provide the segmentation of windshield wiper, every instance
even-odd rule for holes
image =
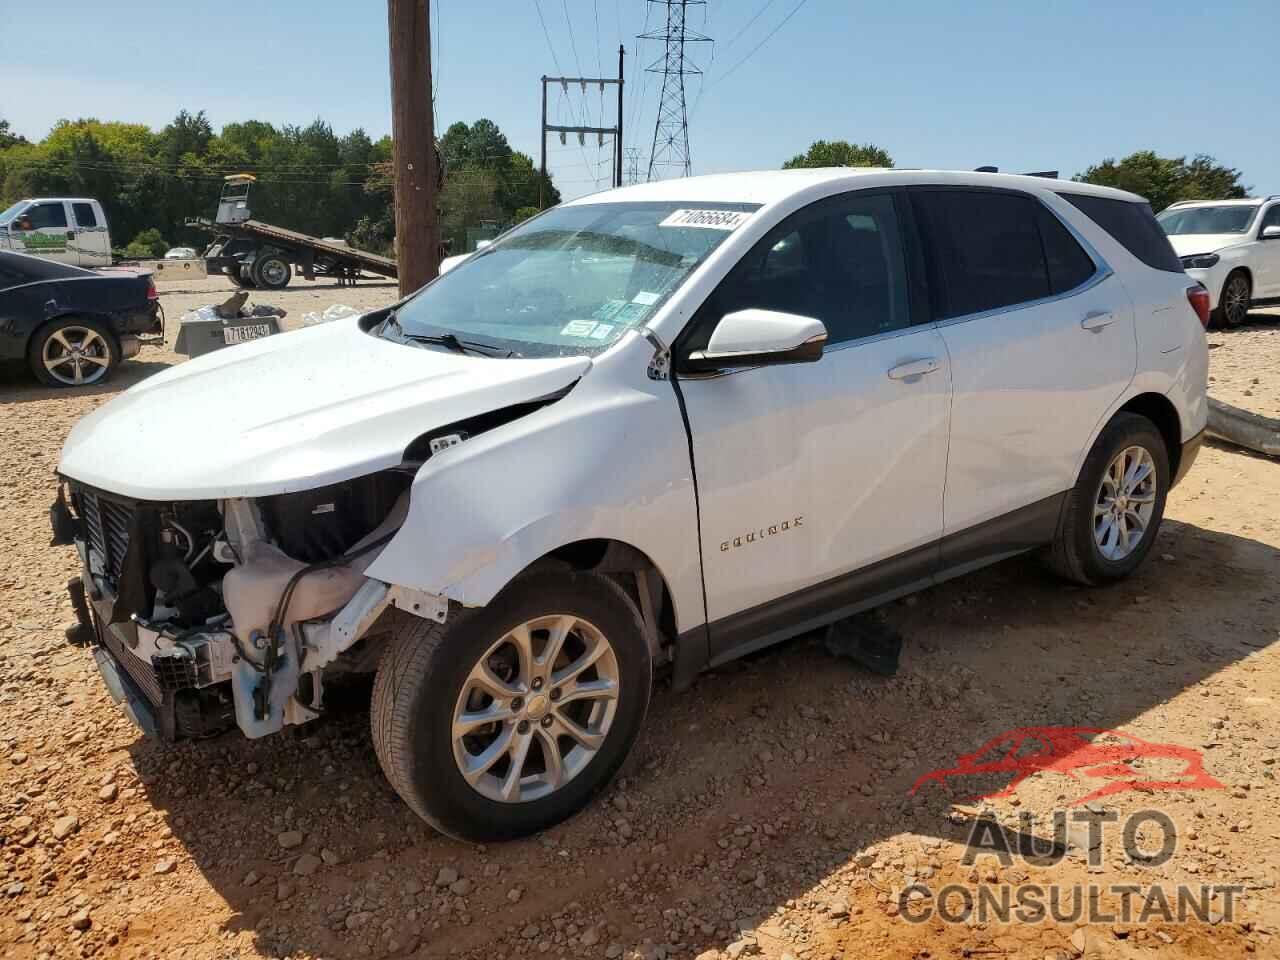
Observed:
[[[452,332],[446,332],[438,335],[412,334],[405,331],[395,311],[391,311],[383,322],[383,328],[394,326],[403,340],[410,342],[444,346],[453,352],[493,357],[512,358],[521,356],[516,352],[481,342],[462,339]]]

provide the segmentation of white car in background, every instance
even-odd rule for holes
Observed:
[[[517,837],[558,823],[588,802],[618,770],[641,729],[655,668],[668,666],[679,690],[703,670],[1009,556],[1040,550],[1065,577],[1101,585],[1132,574],[1154,545],[1168,491],[1193,464],[1206,422],[1208,294],[1184,272],[1146,203],[1132,194],[1080,183],[981,173],[828,169],[708,176],[644,184],[579,198],[524,222],[393,307],[213,352],[150,377],[78,422],[62,449],[54,542],[76,545],[83,569],[70,598],[108,687],[140,725],[168,737],[199,737],[233,726],[256,738],[320,716],[326,683],[341,671],[375,672],[371,737],[388,780],[417,813],[446,833],[475,840]]]
[[[1158,218],[1188,275],[1204,284],[1209,291],[1213,320],[1220,325],[1237,326],[1245,320],[1251,307],[1280,303],[1280,195],[1266,198],[1219,201],[1189,201],[1172,204]]]

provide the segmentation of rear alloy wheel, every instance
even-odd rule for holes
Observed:
[[[1231,274],[1224,285],[1220,300],[1220,311],[1225,327],[1238,327],[1246,321],[1250,309],[1251,293],[1251,284],[1246,274],[1238,271]]]
[[[114,338],[102,324],[91,320],[67,319],[52,323],[37,334],[30,348],[29,363],[37,378],[50,386],[73,387],[92,385],[106,380],[119,358]]]
[[[258,287],[265,289],[281,289],[287,286],[291,279],[292,271],[288,262],[281,256],[274,254],[268,254],[259,257],[254,263],[252,269],[253,278]]]
[[[593,574],[556,571],[522,575],[481,610],[452,609],[445,625],[416,619],[402,628],[383,654],[375,683],[371,715],[374,746],[381,765],[393,787],[417,813],[443,833],[474,841],[518,838],[549,827],[576,813],[613,775],[625,759],[639,731],[650,697],[651,663],[639,614],[631,600],[615,581]]]
[[[1148,418],[1128,412],[1117,414],[1102,432],[1085,461],[1074,489],[1068,493],[1058,533],[1047,559],[1056,572],[1079,583],[1097,585],[1116,581],[1130,575],[1141,563],[1154,544],[1163,513],[1170,475],[1167,447],[1160,432]]]

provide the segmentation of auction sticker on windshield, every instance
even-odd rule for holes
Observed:
[[[751,216],[749,212],[721,210],[678,209],[672,213],[658,225],[664,227],[693,227],[732,231],[746,221]]]

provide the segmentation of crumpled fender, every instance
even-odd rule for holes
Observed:
[[[686,437],[671,384],[644,376],[649,346],[638,337],[600,363],[562,400],[438,453],[422,466],[412,485],[408,517],[399,532],[367,569],[370,577],[450,598],[469,607],[487,604],[503,586],[534,561],[560,547],[579,540],[599,538],[621,541],[649,556],[671,590],[678,630],[704,622],[694,490]]]

